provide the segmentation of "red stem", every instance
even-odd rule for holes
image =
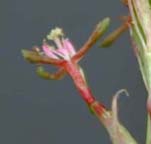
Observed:
[[[83,76],[79,69],[80,69],[78,65],[72,61],[70,62],[66,62],[68,63],[64,64],[64,67],[69,74],[72,78],[76,87],[78,90],[80,94],[84,100],[88,105],[88,106],[93,107],[93,109],[96,114],[101,116],[105,109],[104,105],[101,104],[97,102],[92,93],[89,87],[88,87],[84,77]]]
[[[79,67],[76,63],[72,62],[68,62],[64,65],[66,70],[72,78],[76,87],[80,93],[82,97],[88,105],[91,105],[95,100],[95,98],[93,97],[91,92],[86,83],[84,78],[79,69]]]

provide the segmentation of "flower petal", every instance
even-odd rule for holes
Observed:
[[[53,48],[52,48],[46,44],[43,44],[42,47],[43,50],[46,55],[51,58],[58,59],[60,59],[52,52],[54,51]]]
[[[75,55],[76,53],[76,52],[73,45],[72,44],[69,40],[70,39],[67,39],[63,40],[64,49],[65,47],[70,55],[71,56]]]

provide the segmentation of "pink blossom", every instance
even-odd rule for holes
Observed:
[[[42,48],[46,56],[51,57],[49,58],[60,59],[64,59],[69,61],[76,53],[76,52],[73,45],[72,44],[69,40],[70,39],[66,39],[62,38],[62,30],[58,28],[57,28],[51,32],[50,35],[46,36],[51,40],[53,40],[56,45],[56,48],[50,45],[49,45],[46,43],[43,44]]]

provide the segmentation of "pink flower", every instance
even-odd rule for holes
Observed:
[[[76,52],[72,44],[69,40],[70,39],[64,39],[63,36],[62,30],[59,28],[55,28],[57,29],[52,30],[50,34],[46,37],[50,40],[53,40],[56,45],[56,49],[54,46],[49,45],[46,43],[43,44],[42,48],[46,56],[51,57],[49,58],[59,59],[63,59],[69,61],[76,53]]]

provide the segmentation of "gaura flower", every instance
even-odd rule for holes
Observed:
[[[42,51],[38,48],[34,51],[23,50],[23,55],[25,59],[32,63],[35,63],[39,65],[46,64],[52,64],[55,66],[59,67],[59,70],[55,73],[46,72],[42,67],[38,67],[37,73],[42,77],[48,79],[60,79],[66,73],[68,73],[72,79],[75,85],[81,96],[89,107],[100,120],[108,131],[110,136],[113,141],[114,144],[136,144],[135,139],[134,141],[132,137],[126,129],[122,126],[118,120],[117,115],[117,96],[116,95],[113,102],[112,111],[107,110],[103,104],[98,102],[94,97],[91,91],[86,82],[86,81],[83,70],[82,69],[78,64],[79,60],[81,60],[85,54],[96,42],[102,35],[106,30],[109,24],[109,20],[110,19],[106,18],[98,24],[96,28],[91,35],[88,40],[82,47],[79,51],[76,52],[74,47],[68,38],[64,38],[64,33],[63,35],[62,29],[58,28],[55,29],[51,31],[51,32],[47,37],[47,39],[53,41],[55,45],[56,46],[49,45],[45,40],[42,46]],[[124,91],[123,90],[119,92],[118,91],[117,95]]]
[[[50,33],[47,37],[47,39],[53,41],[55,45],[55,46],[50,45],[45,40],[42,46],[42,51],[38,48],[36,48],[36,51],[23,50],[22,52],[25,59],[32,63],[34,63],[40,65],[47,64],[51,64],[58,67],[59,69],[57,72],[53,73],[48,72],[43,69],[45,68],[41,67],[41,66],[37,68],[37,74],[42,77],[46,79],[58,79],[62,78],[67,72],[70,75],[74,82],[78,90],[86,102],[88,104],[93,103],[94,99],[87,85],[83,70],[82,69],[78,64],[79,60],[81,60],[86,53],[96,42],[106,31],[108,27],[110,22],[110,18],[106,18],[100,22],[99,23],[94,30],[86,42],[79,51],[76,52],[76,51],[69,39],[65,38],[62,29],[58,28],[56,28],[50,32]]]
[[[56,66],[61,66],[65,59],[65,61],[67,61],[71,60],[75,62],[76,63],[83,58],[83,57],[87,52],[96,42],[106,31],[109,25],[110,21],[110,19],[108,18],[106,18],[101,21],[100,21],[88,39],[84,44],[79,51],[76,52],[74,47],[68,38],[64,38],[64,35],[62,29],[58,28],[55,29],[51,31],[51,32],[47,37],[48,40],[51,40],[55,42],[56,48],[54,46],[50,45],[48,45],[45,41],[44,43],[42,46],[42,47],[44,54],[44,56],[40,51],[38,47],[38,51],[22,50],[22,53],[25,59],[32,63],[47,64],[52,64]]]
[[[76,53],[74,46],[72,44],[69,39],[65,38],[63,38],[64,35],[62,29],[58,28],[55,28],[55,29],[51,31],[51,32],[47,37],[49,40],[53,40],[55,42],[56,46],[56,48],[53,46],[49,45],[44,42],[43,46],[42,47],[43,50],[45,54],[46,55],[51,58],[58,59],[70,60]]]

